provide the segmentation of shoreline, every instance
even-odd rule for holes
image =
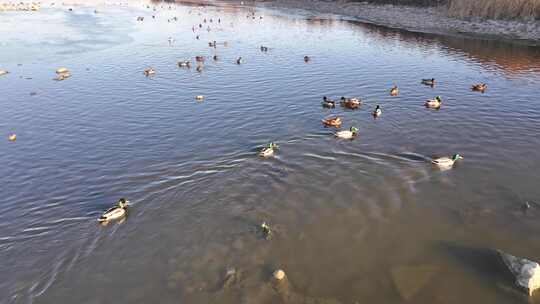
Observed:
[[[243,3],[257,7],[275,9],[295,9],[322,14],[337,15],[345,19],[352,18],[357,21],[406,31],[483,39],[494,40],[501,40],[506,42],[532,46],[540,46],[540,20],[529,21],[491,20],[483,20],[479,18],[473,18],[469,21],[448,17],[444,7],[429,7],[425,8],[419,7],[391,5],[379,5],[363,2],[335,1],[331,2],[320,0],[278,0],[256,1]]]

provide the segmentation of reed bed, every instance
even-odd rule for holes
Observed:
[[[409,5],[426,7],[427,6],[437,6],[446,7],[450,16],[459,18],[478,17],[489,19],[540,19],[540,0],[367,0],[367,2],[378,4],[386,4]],[[355,0],[359,2],[364,0]]]
[[[463,18],[473,16],[492,19],[540,19],[540,0],[449,0],[448,5],[448,11],[450,16]]]

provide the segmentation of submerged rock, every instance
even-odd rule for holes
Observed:
[[[431,281],[431,279],[438,270],[438,266],[428,265],[421,265],[417,266],[403,266],[396,268],[391,271],[393,281],[395,286],[401,297],[405,300],[409,300]]]
[[[534,291],[540,287],[540,265],[533,261],[523,258],[517,257],[501,251],[497,250],[498,255],[503,263],[512,275],[516,285],[518,287],[526,292],[531,296]]]

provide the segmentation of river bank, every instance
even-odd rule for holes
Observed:
[[[471,18],[467,20],[448,17],[445,7],[419,7],[392,5],[377,5],[364,2],[336,1],[306,0],[273,0],[271,1],[254,1],[255,6],[278,9],[300,9],[325,14],[337,15],[354,18],[360,21],[417,32],[446,34],[491,39],[501,39],[529,45],[540,45],[540,21],[536,20],[525,21],[503,20],[483,20],[479,18]]]

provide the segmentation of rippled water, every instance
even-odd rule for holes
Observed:
[[[418,303],[519,303],[526,301],[484,261],[483,249],[498,248],[540,261],[540,204],[523,213],[521,206],[526,201],[540,201],[538,174],[540,167],[540,102],[536,97],[540,84],[540,49],[497,42],[405,32],[304,12],[282,12],[229,5],[213,7],[178,5],[172,7],[135,2],[128,5],[98,5],[45,7],[39,12],[0,13],[0,68],[12,72],[0,78],[0,136],[0,181],[2,192],[0,208],[0,302],[5,303],[323,303],[403,303],[394,275],[400,268],[412,269],[410,281],[417,282],[414,269],[430,269],[428,278],[408,300]],[[127,197],[133,203],[126,221],[101,227],[95,219],[120,197]],[[345,127],[356,126],[361,130],[355,141],[337,140],[319,121],[330,114],[342,116]],[[320,108],[321,96],[360,96],[365,103],[358,111]],[[466,158],[448,172],[435,169],[428,161],[431,156],[460,153]],[[285,269],[290,286],[288,295],[280,294],[268,280],[275,268]],[[202,72],[178,68],[175,62],[199,55],[209,56]],[[263,161],[256,152],[271,140],[281,145],[276,157]],[[422,101],[440,94],[445,101],[439,111],[424,109]],[[56,67],[67,66],[74,76],[62,82],[52,81]],[[272,239],[264,241],[257,229],[266,220],[274,231]],[[471,83],[488,82],[486,94],[469,91]],[[236,281],[223,287],[228,268],[237,269]],[[376,104],[382,105],[383,115],[375,121],[370,114]],[[437,78],[435,88],[420,85],[420,78]],[[400,86],[400,96],[391,98],[387,92],[394,83]],[[228,41],[227,47],[208,48],[211,40]],[[151,66],[158,74],[146,78],[141,71]],[[17,142],[6,140],[10,133],[17,133]],[[206,95],[204,102],[195,102],[194,95]],[[205,18],[214,20],[192,31]],[[261,53],[259,46],[269,46],[269,52]],[[305,54],[313,59],[307,64],[302,60]],[[144,22],[135,22],[136,16],[145,16]],[[234,63],[239,55],[246,63]],[[218,54],[217,63],[209,57]]]

